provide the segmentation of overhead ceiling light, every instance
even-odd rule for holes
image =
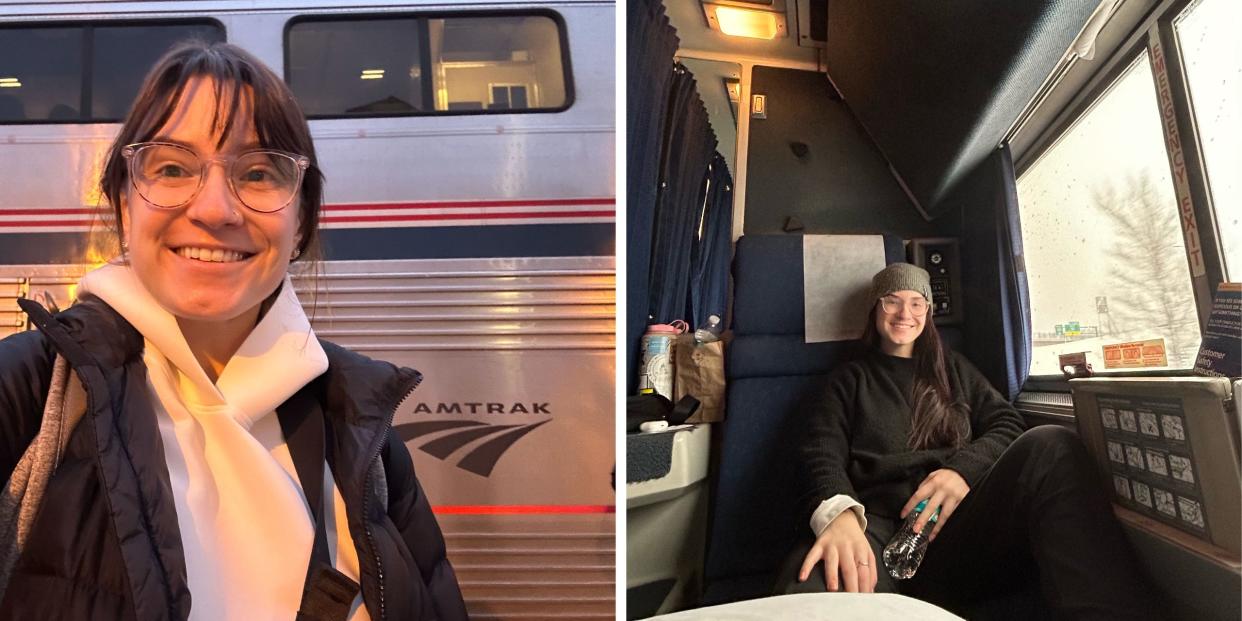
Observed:
[[[723,5],[704,2],[703,6],[709,27],[729,36],[769,40],[785,36],[787,30],[784,9],[772,10],[773,7],[763,9],[731,5]]]
[[[385,69],[368,69],[366,70],[362,70],[360,77],[360,79],[381,79],[384,77]]]
[[[22,86],[21,82],[17,78],[9,77],[4,78],[0,78],[0,88],[17,88]]]

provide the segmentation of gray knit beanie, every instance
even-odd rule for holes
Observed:
[[[927,299],[929,306],[933,304],[929,273],[920,267],[907,263],[894,263],[889,265],[875,275],[872,280],[871,295],[872,302],[896,291],[909,290],[917,292]]]

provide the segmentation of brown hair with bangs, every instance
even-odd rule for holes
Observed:
[[[213,126],[221,130],[217,145],[223,145],[233,128],[245,95],[252,100],[253,122],[261,147],[280,150],[306,156],[310,161],[299,192],[298,260],[316,261],[321,255],[317,235],[324,183],[305,116],[284,81],[260,61],[239,47],[229,44],[190,40],[175,47],[163,56],[147,75],[136,99],[106,157],[100,181],[101,192],[112,207],[113,223],[118,243],[124,239],[121,198],[130,182],[127,163],[121,152],[127,145],[151,140],[172,115],[188,84],[194,79],[207,78],[213,79],[217,104]]]
[[[940,338],[929,311],[923,331],[915,340],[913,353],[914,371],[911,399],[913,406],[912,426],[908,446],[913,450],[944,447],[960,448],[972,438],[969,418],[970,406],[953,396],[946,369],[945,353]],[[861,341],[872,350],[878,350],[880,346],[880,336],[876,326],[878,301],[871,308]]]

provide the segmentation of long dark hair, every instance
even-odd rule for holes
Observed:
[[[970,406],[956,398],[949,384],[944,351],[938,332],[929,313],[922,333],[915,339],[913,351],[914,373],[911,398],[913,405],[912,425],[908,445],[913,450],[944,447],[960,448],[969,441],[971,433],[969,419]],[[877,302],[870,310],[862,341],[873,350],[879,349],[881,336],[876,328]]]
[[[171,116],[188,83],[197,78],[213,78],[217,107],[213,125],[222,129],[218,144],[225,144],[244,96],[251,97],[254,126],[261,146],[306,156],[311,162],[300,188],[298,260],[317,262],[321,255],[317,234],[324,183],[305,116],[284,81],[260,61],[239,47],[229,44],[191,40],[177,46],[164,55],[149,72],[116,138],[106,156],[100,181],[101,192],[111,205],[117,242],[123,239],[121,197],[129,182],[127,165],[121,153],[126,145],[150,140]]]

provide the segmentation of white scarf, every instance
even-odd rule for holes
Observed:
[[[174,317],[155,300],[128,266],[108,264],[84,276],[78,292],[97,295],[131,323],[145,338],[144,358],[174,495],[192,598],[191,620],[225,619],[286,620],[294,618],[300,602],[314,533],[311,516],[274,409],[327,369],[328,363],[287,277],[277,298],[221,372],[214,385],[193,354]],[[325,462],[325,499],[334,499],[334,510],[324,511],[331,557],[338,569],[358,581],[358,559],[347,527],[336,532],[335,524],[346,524],[344,504]],[[355,601],[351,621],[369,620],[359,597]]]

